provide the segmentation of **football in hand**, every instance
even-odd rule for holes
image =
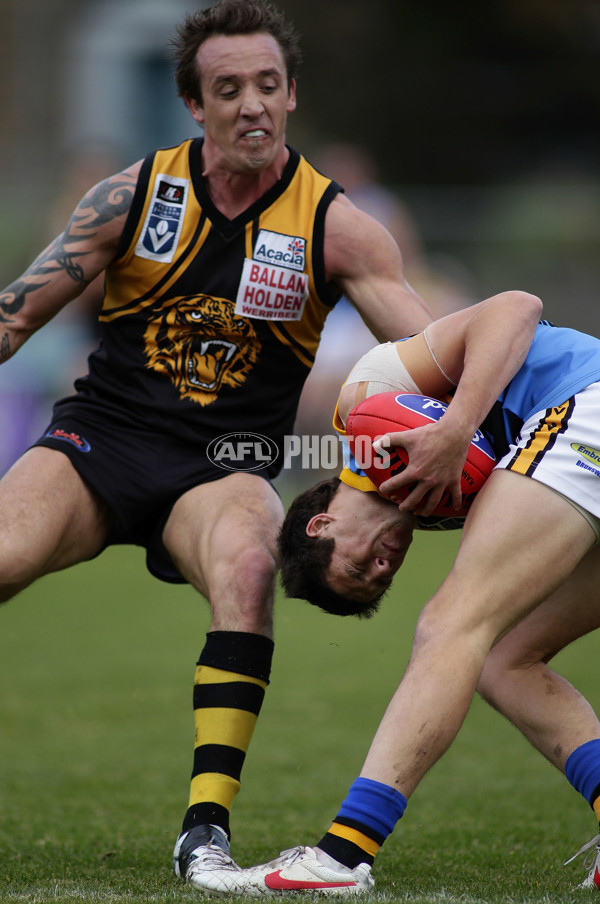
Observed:
[[[347,419],[346,430],[349,445],[358,465],[377,487],[390,478],[402,472],[408,464],[408,453],[401,447],[382,449],[380,454],[372,448],[372,442],[383,435],[424,426],[438,421],[447,409],[447,405],[439,400],[418,394],[391,391],[373,395],[360,402],[351,412]],[[470,444],[461,479],[462,504],[459,510],[454,509],[447,488],[432,514],[440,516],[464,516],[495,465],[496,461],[492,447],[482,432],[478,429]],[[409,494],[411,487],[401,488],[387,498],[399,503]]]

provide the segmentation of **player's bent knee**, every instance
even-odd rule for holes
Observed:
[[[236,582],[244,595],[253,596],[263,596],[272,592],[276,568],[276,562],[270,551],[263,546],[255,546],[251,545],[239,550],[235,557],[235,576]]]
[[[227,563],[223,561],[213,577],[210,599],[214,622],[225,629],[263,633],[269,633],[271,629],[274,583],[276,564],[273,556],[263,547],[248,546]]]
[[[477,688],[478,694],[489,704],[502,711],[502,701],[506,696],[514,693],[514,688],[520,686],[521,678],[538,673],[539,666],[543,666],[543,658],[538,650],[509,644],[504,641],[490,651],[484,664]]]
[[[2,557],[0,554],[0,603],[7,602],[32,583],[39,576],[38,572],[34,569],[26,562],[14,560],[2,561]]]
[[[8,584],[0,584],[0,605],[9,601],[15,597],[20,592],[30,585],[33,581],[25,581],[27,582]]]
[[[441,603],[434,597],[420,613],[414,636],[413,649],[422,651],[426,648],[436,651],[439,656],[466,656],[473,662],[481,660],[485,653],[492,645],[495,639],[493,628],[476,614],[460,611],[460,607]]]
[[[19,545],[11,541],[10,537],[0,537],[0,600],[5,601],[9,599],[22,589],[35,580],[41,573],[41,568],[31,555]]]
[[[502,679],[502,669],[497,668],[495,664],[489,663],[486,661],[477,686],[477,692],[481,698],[495,709],[499,709],[498,691],[501,685]]]

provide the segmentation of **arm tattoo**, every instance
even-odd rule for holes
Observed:
[[[9,358],[10,358],[10,343],[8,333],[5,333],[0,342],[0,362],[3,362]]]
[[[23,275],[0,294],[0,322],[11,323],[12,319],[24,306],[27,295],[44,287],[50,282],[53,275],[62,270],[76,285],[78,292],[82,292],[91,281],[85,277],[84,268],[77,258],[84,258],[90,254],[92,249],[79,251],[67,250],[67,246],[96,236],[100,227],[127,213],[131,204],[137,180],[126,172],[103,181],[89,191],[76,208],[64,232],[43,251]],[[6,348],[0,346],[0,362]]]
[[[89,281],[84,279],[82,268],[73,259],[80,256],[84,253],[67,253],[64,249],[64,234],[52,243],[34,262],[20,279],[15,282],[0,294],[0,322],[11,322],[12,317],[22,309],[27,295],[41,288],[47,284],[52,273],[63,270],[77,283],[81,292],[88,285]]]
[[[13,319],[13,315],[17,314],[22,308],[24,303],[26,294],[38,288],[36,285],[27,285],[20,279],[0,294],[0,322],[5,323],[10,323]],[[3,339],[7,339],[6,333]]]
[[[95,234],[97,228],[128,212],[130,207],[136,182],[132,177],[121,174],[103,181],[89,191],[79,204],[68,224],[65,234],[73,239],[88,237]]]

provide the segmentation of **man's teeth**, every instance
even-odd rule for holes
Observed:
[[[258,137],[262,137],[266,134],[265,130],[261,129],[254,129],[256,130],[252,130],[245,133],[246,137],[253,138]]]

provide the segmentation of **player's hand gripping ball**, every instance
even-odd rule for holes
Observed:
[[[402,447],[396,447],[377,453],[372,447],[372,442],[384,434],[412,429],[438,421],[447,409],[447,405],[437,399],[412,393],[400,393],[394,391],[376,394],[365,399],[354,408],[347,419],[346,430],[349,445],[358,465],[377,487],[406,468],[409,454]],[[479,429],[470,444],[461,479],[462,505],[458,511],[453,508],[450,495],[447,489],[432,514],[440,516],[464,516],[495,465],[496,460],[492,447]],[[403,487],[387,498],[399,503],[409,494],[411,487]]]

